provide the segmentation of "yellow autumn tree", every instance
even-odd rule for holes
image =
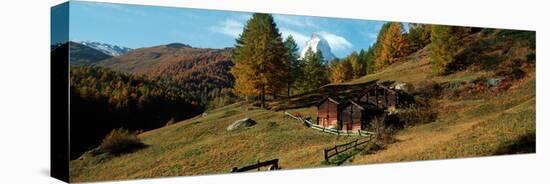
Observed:
[[[341,83],[353,79],[353,70],[351,62],[347,58],[340,61],[334,62],[331,63],[330,70],[330,79],[331,83]]]
[[[235,82],[234,89],[237,94],[246,98],[253,97],[259,98],[261,107],[265,109],[266,94],[270,94],[274,97],[281,92],[286,85],[288,74],[288,52],[283,43],[281,35],[274,21],[273,17],[269,14],[255,13],[250,20],[247,21],[242,33],[238,39],[232,54],[232,59],[235,64],[231,69],[231,73],[235,78]]]
[[[358,54],[358,53],[354,51],[347,57],[347,59],[351,65],[352,71],[352,78],[355,79],[359,78],[365,75],[367,70],[366,67],[366,62],[364,59],[364,53],[362,54]]]
[[[383,26],[378,36],[375,52],[376,57],[374,62],[377,69],[380,69],[395,62],[397,58],[402,57],[406,52],[407,44],[402,23],[392,22],[383,25]]]

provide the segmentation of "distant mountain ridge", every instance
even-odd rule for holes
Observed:
[[[170,43],[172,44],[162,45],[152,47],[135,49],[123,55],[106,59],[98,63],[99,66],[107,67],[117,71],[126,72],[138,75],[144,75],[155,78],[168,78],[178,83],[178,87],[188,90],[195,96],[200,96],[215,89],[231,88],[234,82],[234,78],[229,72],[234,63],[231,60],[231,48],[222,49],[196,48],[180,43]]]
[[[52,51],[61,46],[65,44],[67,42],[58,42],[60,43],[55,43],[50,45],[50,51]]]
[[[108,43],[103,43],[92,41],[81,41],[77,43],[93,48],[104,53],[105,54],[112,56],[119,56],[124,54],[134,49],[126,47],[116,45],[106,44]]]
[[[77,42],[69,41],[71,42],[64,43],[69,45],[69,57],[71,65],[81,65],[86,64],[88,65],[95,64],[100,61],[106,59],[113,57],[98,50],[88,46],[81,44]]]

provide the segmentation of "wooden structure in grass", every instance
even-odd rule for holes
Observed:
[[[325,99],[318,103],[317,108],[318,106],[317,117],[317,125],[319,125],[326,128],[337,128],[339,123],[339,115],[341,103],[335,99],[330,97],[325,98]]]
[[[377,106],[380,108],[386,109],[392,107],[393,107],[397,108],[399,103],[399,94],[398,92],[394,90],[378,84],[376,84],[371,86],[364,90],[363,94],[359,97],[359,102],[362,103],[369,103]]]
[[[376,117],[383,115],[383,110],[382,110],[371,104],[367,103],[359,103],[351,100],[342,107],[340,115],[341,129],[345,131],[356,131],[366,129],[371,121]]]
[[[320,127],[346,131],[355,131],[367,129],[370,122],[376,117],[380,117],[384,115],[386,109],[391,108],[397,108],[399,101],[399,93],[394,90],[378,84],[375,84],[365,89],[355,100],[341,101],[333,97],[327,97],[317,104],[318,109],[317,114],[317,123]]]
[[[280,169],[278,163],[278,159],[272,159],[274,160],[270,160],[262,162],[261,162],[258,160],[256,164],[254,164],[246,166],[240,168],[236,167],[232,168],[231,172],[233,173],[236,172],[245,172],[251,170],[257,169],[259,172],[261,167],[269,167],[268,170],[276,170]]]

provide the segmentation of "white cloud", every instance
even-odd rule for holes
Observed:
[[[330,45],[333,50],[343,50],[348,49],[353,47],[353,45],[345,38],[341,36],[331,33],[323,31],[319,32],[318,33],[318,34],[325,38]]]
[[[224,34],[231,37],[236,38],[240,35],[243,30],[244,26],[244,22],[240,22],[234,19],[227,19],[224,21],[220,22],[220,23],[210,27],[210,31],[219,33]]]
[[[286,28],[280,28],[280,31],[282,34],[283,39],[286,39],[289,35],[293,35],[292,36],[300,48],[303,48],[308,40],[311,38],[305,34],[299,32]]]
[[[220,22],[214,26],[210,27],[210,31],[223,34],[235,38],[239,36],[243,30],[244,22],[234,19],[230,18]],[[333,50],[343,50],[348,49],[354,46],[345,38],[341,36],[331,33],[324,31],[322,31],[317,33],[325,38],[330,45]],[[295,40],[300,48],[303,48],[310,37],[307,33],[305,33],[284,27],[280,27],[279,29],[282,35],[283,39],[284,39],[290,35],[292,35]]]
[[[352,48],[353,46],[347,39],[341,36],[331,33],[325,31],[321,31],[316,33],[326,39],[330,46],[332,50],[343,50]],[[310,36],[307,34],[290,29],[282,27],[280,30],[282,34],[283,38],[285,38],[289,35],[292,35],[295,40],[300,48],[303,48],[308,40],[310,40]]]

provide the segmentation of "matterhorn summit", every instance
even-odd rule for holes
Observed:
[[[306,42],[306,44],[302,50],[300,56],[300,58],[305,58],[306,53],[309,48],[311,48],[313,52],[318,53],[316,52],[321,51],[325,64],[335,59],[335,55],[331,52],[331,48],[327,40],[322,37],[322,36],[315,33],[313,33],[310,40]]]

